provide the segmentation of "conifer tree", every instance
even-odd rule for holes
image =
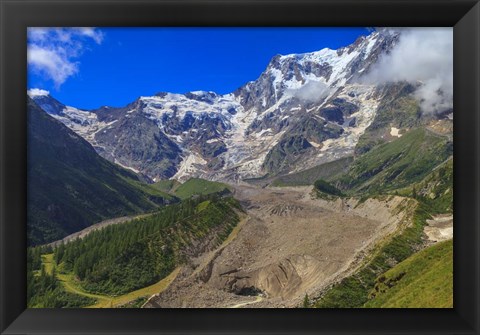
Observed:
[[[310,301],[308,295],[309,294],[305,294],[305,296],[303,302],[303,308],[310,308]]]

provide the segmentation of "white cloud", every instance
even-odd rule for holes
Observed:
[[[34,71],[43,75],[52,80],[58,88],[70,77],[79,72],[79,63],[78,59],[93,41],[97,44],[101,44],[104,37],[102,32],[95,28],[85,27],[77,28],[28,28],[28,39],[27,60],[30,71]]]
[[[28,50],[27,60],[29,65],[30,65],[35,69],[51,78],[57,86],[59,86],[64,83],[67,78],[78,72],[78,65],[70,60],[62,56],[54,50],[50,50],[35,46],[31,46]]]
[[[442,111],[453,106],[453,28],[405,28],[397,30],[401,32],[399,41],[390,53],[383,56],[366,76],[364,80],[371,83],[382,83],[400,81],[406,81],[418,85],[415,95],[420,102],[420,106],[423,112],[429,113]]]
[[[101,44],[103,40],[104,37],[102,33],[94,28],[88,27],[80,27],[82,28],[78,28],[78,31],[81,35],[89,37],[93,39],[97,44]]]
[[[27,93],[31,98],[39,96],[47,96],[51,93],[47,90],[45,90],[36,88],[32,88],[32,89],[27,90]]]
[[[290,89],[285,92],[288,94],[306,102],[317,102],[325,98],[329,94],[329,89],[327,85],[319,81],[310,80],[304,85],[297,89]]]
[[[49,30],[49,28],[29,28],[28,31],[28,37],[34,41],[39,42],[43,42],[47,38]]]

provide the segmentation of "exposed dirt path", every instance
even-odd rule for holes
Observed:
[[[73,275],[69,274],[70,275],[64,274],[58,274],[57,277],[63,285],[66,291],[72,293],[83,296],[84,296],[98,300],[95,305],[99,304],[103,304],[107,305],[111,303],[112,297],[101,295],[89,293],[85,291],[75,284],[73,279]]]
[[[238,308],[253,304],[255,304],[260,302],[264,299],[260,296],[257,296],[255,300],[253,301],[252,301],[241,303],[236,304],[232,306],[227,307],[229,308]]]
[[[73,293],[79,295],[84,296],[95,299],[99,302],[96,303],[109,303],[113,298],[105,295],[99,295],[86,292],[75,284],[72,274],[56,273],[57,278],[62,284],[67,292]],[[53,261],[53,254],[48,254],[46,255],[42,255],[42,263],[45,267],[47,273],[51,274],[54,266]]]
[[[64,287],[67,292],[95,299],[98,301],[93,305],[87,307],[90,308],[108,308],[117,307],[126,304],[139,298],[147,298],[159,293],[166,289],[173,281],[181,270],[180,266],[174,270],[169,275],[158,282],[149,286],[137,290],[115,297],[104,295],[90,293],[81,288],[76,282],[72,274],[57,273],[57,277]],[[44,265],[47,273],[51,274],[54,266],[53,263],[53,254],[48,254],[46,255],[42,255],[42,262]]]
[[[185,268],[168,289],[152,299],[147,307],[222,307],[226,306],[251,307],[292,307],[300,305],[306,293],[311,296],[335,281],[346,276],[361,263],[378,242],[384,239],[402,226],[408,225],[410,200],[392,196],[382,200],[370,199],[361,203],[356,199],[329,201],[310,198],[311,187],[287,188],[264,188],[236,185],[235,196],[247,211],[248,216],[233,240],[203,258],[202,262],[194,262]],[[246,301],[246,296],[259,296],[254,302]]]
[[[108,301],[100,301],[96,304],[89,307],[94,308],[108,308],[121,306],[135,300],[139,298],[150,298],[154,295],[159,293],[166,289],[172,282],[176,277],[180,271],[181,268],[177,268],[166,277],[154,284],[131,292],[127,293],[123,295],[112,298]]]

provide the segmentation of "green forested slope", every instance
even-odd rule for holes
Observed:
[[[80,296],[66,291],[56,276],[56,268],[51,268],[47,269],[42,263],[42,255],[52,251],[47,247],[37,247],[33,248],[27,248],[27,293],[26,302],[28,308],[60,308],[83,307],[93,304],[95,300],[84,296]]]
[[[336,186],[353,194],[378,194],[404,187],[420,181],[433,171],[435,167],[449,158],[453,152],[453,143],[446,137],[435,134],[423,128],[417,128],[406,133],[400,138],[388,143],[382,144],[359,156],[352,164],[348,172],[336,180]]]
[[[72,271],[86,291],[112,295],[125,293],[151,284],[165,277],[177,266],[185,261],[189,254],[194,254],[202,251],[197,249],[200,241],[208,236],[213,242],[212,248],[222,243],[239,220],[237,212],[240,208],[237,202],[232,198],[219,198],[215,196],[209,196],[185,201],[181,203],[165,207],[159,213],[141,219],[137,219],[127,223],[109,226],[101,230],[93,232],[84,238],[58,247],[55,251],[54,259],[67,271]]]

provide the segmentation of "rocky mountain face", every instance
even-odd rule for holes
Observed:
[[[28,119],[28,164],[27,168],[28,186],[28,203],[27,210],[28,244],[33,245],[54,241],[105,219],[153,210],[164,204],[174,201],[172,197],[140,182],[137,175],[114,164],[100,157],[90,144],[70,129],[50,116],[35,103],[32,99],[28,99],[27,111]]]
[[[310,53],[275,56],[257,80],[249,82],[232,93],[223,95],[202,91],[177,94],[162,92],[150,97],[142,97],[122,108],[105,107],[87,111],[65,106],[50,96],[38,94],[31,96],[44,110],[90,142],[100,155],[109,160],[138,173],[151,182],[171,178],[182,180],[195,177],[235,182],[243,179],[284,174],[299,171],[346,156],[367,151],[376,144],[396,136],[401,136],[401,132],[423,121],[418,105],[411,94],[415,88],[410,84],[402,83],[379,85],[362,83],[361,77],[384,53],[388,53],[398,40],[398,33],[376,31],[366,37],[360,37],[351,45],[337,50],[325,49]],[[399,106],[410,110],[407,116],[397,116]]]

